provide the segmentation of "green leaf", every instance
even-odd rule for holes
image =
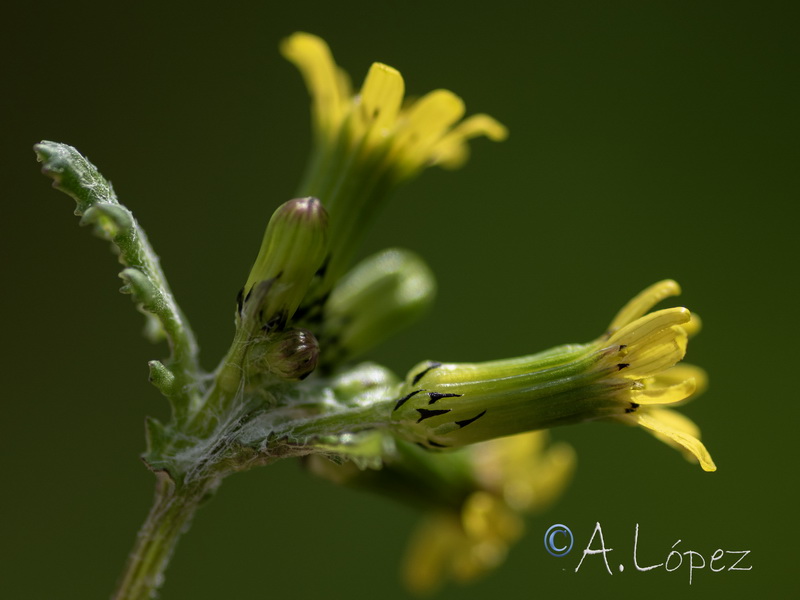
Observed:
[[[174,376],[173,393],[169,395],[175,415],[181,420],[200,402],[199,380],[201,375],[197,358],[198,348],[192,331],[170,290],[157,255],[150,244],[144,231],[128,209],[119,203],[111,185],[100,173],[95,166],[70,145],[44,141],[34,146],[38,160],[43,164],[42,172],[53,180],[53,186],[73,198],[76,203],[75,215],[82,216],[81,225],[92,225],[99,236],[112,242],[118,251],[119,261],[127,267],[119,275],[126,282],[121,291],[132,294],[139,308],[147,317],[146,335],[154,342],[167,336],[172,354],[166,364]]]
[[[153,360],[148,362],[149,372],[149,381],[167,397],[171,397],[175,391],[175,375],[159,361]]]
[[[43,163],[42,172],[53,179],[53,187],[72,197],[77,203],[75,214],[79,216],[85,214],[88,209],[97,203],[118,204],[115,194],[111,185],[99,172],[95,166],[84,157],[72,146],[49,141],[43,141],[33,147],[39,161]]]
[[[94,205],[86,210],[80,222],[81,225],[87,225],[94,224],[96,227],[96,231],[100,237],[113,241],[121,234],[130,232],[133,228],[135,222],[130,211],[121,205],[108,203]]]
[[[170,428],[166,426],[156,419],[151,417],[146,417],[145,422],[147,449],[142,458],[149,468],[153,471],[166,471],[173,477],[172,469],[174,469],[172,462],[166,459],[174,435]]]

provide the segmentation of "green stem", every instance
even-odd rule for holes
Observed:
[[[337,412],[314,415],[309,415],[284,425],[276,424],[273,429],[277,438],[286,435],[299,439],[329,436],[345,433],[356,433],[364,430],[386,428],[391,421],[391,411],[395,401],[391,399],[376,401],[372,404],[365,406],[360,406]]]
[[[159,472],[154,502],[149,514],[138,534],[137,539],[112,600],[147,600],[154,597],[164,578],[164,573],[180,536],[188,529],[190,522],[200,503],[217,486],[218,480],[206,480],[178,488],[166,474]]]
[[[250,329],[238,328],[229,349],[216,371],[213,383],[202,401],[198,403],[196,410],[191,413],[183,429],[186,433],[204,438],[208,438],[219,423],[220,416],[227,414],[234,400],[241,392],[241,387],[244,376],[244,363],[248,348],[248,342],[253,333]]]

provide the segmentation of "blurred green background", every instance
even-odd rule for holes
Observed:
[[[3,388],[0,589],[6,598],[83,599],[108,597],[151,500],[153,477],[140,462],[144,415],[166,416],[166,403],[147,382],[146,361],[167,353],[138,336],[144,320],[118,292],[117,265],[104,244],[77,227],[73,203],[40,175],[30,147],[41,138],[68,142],[90,157],[143,224],[202,343],[204,365],[211,369],[231,338],[235,294],[245,279],[272,209],[293,195],[309,148],[308,101],[299,75],[276,51],[280,39],[298,29],[322,35],[357,83],[375,59],[399,68],[412,95],[443,86],[463,96],[470,112],[488,112],[509,126],[511,138],[501,145],[478,140],[467,168],[455,173],[432,170],[398,193],[365,246],[364,253],[403,244],[427,257],[440,281],[438,304],[429,318],[372,355],[402,374],[419,359],[476,360],[512,356],[596,336],[626,299],[658,278],[675,277],[684,287],[683,303],[702,314],[705,330],[689,347],[689,361],[708,368],[710,391],[684,411],[699,424],[719,471],[708,475],[641,431],[597,424],[554,431],[578,450],[579,466],[574,482],[556,508],[528,522],[528,534],[498,571],[470,587],[447,586],[439,598],[641,597],[788,597],[797,592],[797,355],[797,31],[789,3],[689,2],[446,3],[344,2],[182,4],[144,1],[135,3],[21,3],[6,11],[2,44],[2,168],[6,209],[2,217]],[[163,589],[163,598],[405,598],[397,572],[408,534],[420,515],[403,506],[311,479],[292,461],[230,477],[181,542]],[[750,572],[695,572],[691,587],[687,570],[635,572],[630,557],[637,522],[643,563],[662,562],[678,539],[680,551],[749,550]],[[609,577],[596,556],[574,573],[582,549],[599,520],[614,563],[629,567]],[[545,552],[541,535],[553,522],[570,525],[577,542],[570,556],[556,560]]]

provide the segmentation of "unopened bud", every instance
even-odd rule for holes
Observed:
[[[280,328],[291,318],[305,295],[312,280],[322,266],[327,254],[327,233],[328,218],[326,210],[316,198],[309,197],[290,200],[279,207],[272,216],[266,230],[259,253],[242,293],[239,310],[241,315],[244,305],[252,300],[258,302],[259,306],[250,308],[247,312],[258,317],[262,324],[271,327],[277,324]],[[257,293],[251,298],[254,291],[261,282],[264,293]]]
[[[310,331],[303,329],[289,329],[271,336],[264,344],[263,352],[255,353],[253,359],[257,360],[261,369],[267,371],[280,378],[286,380],[295,381],[304,379],[314,371],[317,365],[319,354],[319,345],[316,338]]]
[[[422,259],[412,252],[402,249],[388,249],[367,258],[357,265],[339,282],[326,303],[323,346],[326,362],[341,362],[361,354],[417,321],[431,307],[436,291],[435,279],[431,271]]]

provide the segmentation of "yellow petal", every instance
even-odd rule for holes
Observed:
[[[690,321],[692,315],[688,309],[679,307],[656,311],[636,319],[615,332],[609,339],[609,344],[619,344],[628,346],[631,352],[635,344],[646,344],[651,337],[657,336],[660,332],[676,325],[682,325]]]
[[[520,518],[505,503],[502,499],[483,491],[472,492],[464,503],[462,510],[462,525],[467,537],[476,542],[490,542],[505,545],[518,539],[522,534],[524,526]]]
[[[532,481],[529,487],[531,493],[526,496],[520,493],[515,481],[508,482],[505,492],[510,507],[520,510],[542,511],[549,507],[556,499],[560,497],[571,480],[575,470],[577,459],[577,455],[573,447],[566,443],[560,442],[550,446],[546,452],[532,477]]]
[[[349,101],[346,79],[334,61],[328,46],[321,38],[307,33],[297,32],[281,42],[281,53],[300,70],[313,101],[313,111],[316,128],[326,136],[333,137],[343,119],[346,105]]]
[[[672,367],[686,356],[687,337],[683,329],[677,326],[673,326],[654,335],[649,336],[646,343],[641,343],[634,345],[633,350],[625,356],[625,360],[629,365],[622,373],[623,377],[639,379],[654,376],[663,371]]]
[[[474,543],[468,543],[458,548],[454,554],[451,566],[453,578],[460,583],[467,583],[474,580],[500,565],[507,555],[508,549],[506,544],[493,541],[482,541]]]
[[[506,127],[490,116],[485,114],[477,114],[471,116],[463,121],[442,137],[432,148],[430,161],[445,168],[454,169],[462,166],[469,156],[469,147],[466,142],[470,139],[480,136],[484,136],[494,141],[502,141],[508,137],[508,131]]]
[[[393,145],[393,155],[408,165],[410,169],[426,163],[430,160],[432,147],[445,133],[449,128],[463,116],[465,108],[463,101],[449,90],[434,90],[415,102],[403,112],[398,123],[398,128]]]
[[[708,384],[708,378],[704,370],[697,366],[684,363],[681,363],[658,374],[650,380],[654,386],[671,386],[693,378],[695,382],[695,389],[693,396],[697,396],[704,392]]]
[[[479,113],[469,117],[456,126],[447,136],[458,137],[465,140],[471,139],[480,136],[484,136],[493,141],[504,141],[508,136],[508,129],[494,118],[486,114]]]
[[[379,63],[373,63],[361,88],[358,112],[360,128],[367,132],[373,141],[377,138],[385,138],[394,125],[401,107],[404,94],[404,81],[400,73],[392,67]]]
[[[612,321],[608,331],[613,331],[625,326],[642,316],[657,304],[668,297],[680,294],[680,286],[673,280],[663,280],[652,285],[645,289],[626,304],[618,313]]]
[[[643,426],[659,439],[676,448],[681,449],[688,458],[694,458],[698,460],[703,470],[710,472],[716,471],[716,467],[706,448],[699,439],[699,429],[691,420],[677,412],[664,408],[650,408],[636,411],[634,414],[639,425]]]
[[[413,592],[420,594],[433,592],[450,572],[454,553],[464,546],[467,540],[457,519],[452,515],[443,513],[431,516],[423,520],[412,535],[405,554],[402,571],[405,584]]]
[[[702,322],[700,318],[696,313],[692,312],[691,315],[691,320],[683,325],[682,326],[686,332],[689,338],[694,337],[701,330],[702,326]]]
[[[475,474],[483,488],[495,491],[501,491],[506,486],[510,479],[515,479],[514,471],[520,471],[524,473],[532,473],[540,460],[548,437],[547,431],[535,431],[491,440],[470,446]]]
[[[664,387],[658,387],[646,384],[644,389],[631,389],[630,396],[631,401],[641,405],[655,405],[674,404],[682,401],[686,399],[694,393],[696,389],[696,382],[694,378],[690,378],[679,383]]]
[[[571,479],[576,464],[576,453],[568,443],[547,444],[549,437],[548,431],[534,431],[484,442],[471,447],[475,474],[482,487],[501,495],[510,508],[519,512],[544,510],[560,495]]]

